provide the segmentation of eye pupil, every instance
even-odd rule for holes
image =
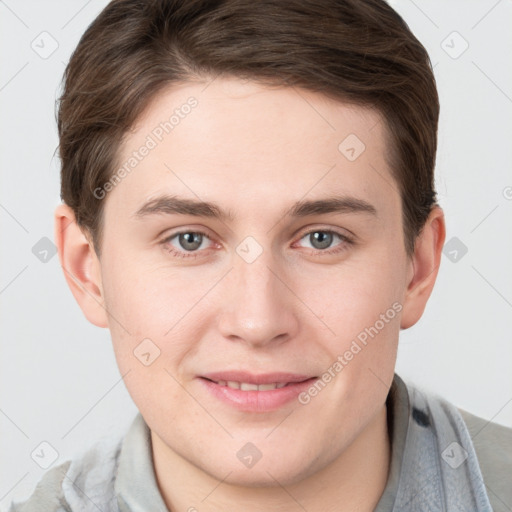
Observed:
[[[189,232],[187,233],[181,233],[179,236],[179,243],[183,249],[190,250],[194,250],[200,247],[202,242],[202,235],[199,233]]]
[[[333,234],[331,233],[321,231],[317,231],[310,234],[310,241],[313,247],[320,249],[324,249],[329,247],[332,243],[333,238]]]

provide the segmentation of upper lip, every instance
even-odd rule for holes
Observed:
[[[296,374],[284,372],[279,372],[260,374],[254,374],[243,371],[225,371],[221,372],[214,372],[201,375],[200,377],[208,379],[216,382],[223,381],[229,381],[256,384],[286,383],[301,382],[313,378],[313,376],[309,375]]]

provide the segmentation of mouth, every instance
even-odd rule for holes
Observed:
[[[275,389],[279,389],[294,383],[284,382],[280,382],[264,384],[258,384],[243,382],[232,381],[228,381],[222,380],[216,381],[209,379],[205,379],[220,386],[224,386],[228,387],[232,389],[236,389],[244,391],[270,391]]]
[[[318,377],[286,373],[278,373],[255,375],[244,372],[224,372],[205,375],[198,377],[208,392],[225,404],[245,412],[267,412],[278,409],[294,399],[303,391],[309,387]]]

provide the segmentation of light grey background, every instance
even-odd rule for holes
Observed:
[[[2,231],[0,284],[2,349],[0,360],[0,507],[5,510],[11,502],[28,496],[45,471],[35,463],[42,450],[47,458],[53,450],[40,442],[47,442],[59,453],[54,465],[74,456],[100,437],[124,433],[136,411],[120,377],[110,344],[109,332],[88,324],[67,286],[56,254],[43,263],[33,252],[44,258],[41,238],[53,239],[53,211],[59,200],[59,168],[54,153],[58,143],[54,118],[54,104],[64,67],[84,30],[107,2],[103,0],[29,1],[0,0],[1,67],[0,71],[1,145],[0,223]],[[426,1],[398,0],[391,2],[431,54],[440,93],[441,111],[437,172],[438,197],[447,217],[447,239],[458,238],[446,250],[437,284],[422,321],[401,334],[397,373],[486,419],[512,427],[512,265],[512,69],[509,58],[512,53],[512,2],[508,0],[447,0]],[[56,43],[59,47],[48,56]]]

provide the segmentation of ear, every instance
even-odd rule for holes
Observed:
[[[420,234],[416,239],[414,253],[410,261],[410,269],[408,279],[408,284],[404,300],[400,328],[406,329],[412,326],[421,318],[436,281],[446,234],[444,216],[442,209],[436,205],[432,210]]]
[[[90,322],[99,327],[107,327],[107,312],[105,308],[101,277],[101,266],[94,249],[93,245],[84,234],[77,224],[72,210],[67,204],[60,204],[56,209],[54,215],[54,235],[60,262],[65,278],[72,293],[86,317]]]

